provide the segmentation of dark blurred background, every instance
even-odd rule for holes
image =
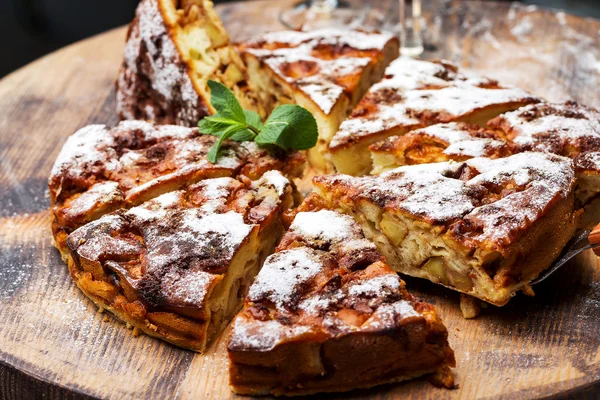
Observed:
[[[0,77],[41,56],[66,45],[84,38],[127,23],[131,20],[138,0],[0,0],[0,65]],[[600,0],[523,0],[522,3],[561,9],[567,12],[588,17],[600,18]],[[216,0],[215,3],[220,3],[224,0]]]

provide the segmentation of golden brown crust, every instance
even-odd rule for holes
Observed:
[[[483,78],[466,77],[448,62],[436,63],[408,59],[401,57],[392,63],[386,70],[385,78],[373,86],[361,100],[348,119],[343,122],[328,146],[337,171],[353,175],[363,175],[371,172],[371,162],[368,146],[391,136],[402,135],[412,130],[435,124],[460,121],[484,126],[487,121],[503,112],[516,109],[524,105],[540,101],[520,89],[502,86],[495,81]]]
[[[263,269],[251,287],[243,310],[236,318],[228,346],[230,361],[230,380],[233,390],[240,394],[304,395],[320,392],[344,391],[407,379],[454,365],[454,355],[447,342],[447,332],[432,306],[415,299],[404,288],[404,283],[384,262],[372,243],[365,240],[360,228],[351,218],[335,212],[320,209],[320,202],[313,194],[308,204],[304,204],[274,254],[268,258]]]
[[[463,161],[475,157],[499,158],[509,156],[512,152],[512,147],[504,138],[501,132],[487,130],[478,126],[464,123],[452,123],[432,125],[426,128],[413,131],[401,136],[394,136],[369,146],[373,160],[374,168],[373,173],[380,173],[385,169],[389,169],[404,165],[408,165],[451,161]]]
[[[252,179],[257,179],[269,170],[281,170],[290,177],[300,176],[305,158],[297,152],[275,157],[252,143],[226,143],[216,164],[210,163],[205,156],[216,141],[215,137],[200,134],[197,129],[168,125],[157,125],[142,121],[123,121],[114,128],[110,129],[103,125],[92,125],[81,129],[68,139],[54,165],[49,180],[51,207],[56,221],[55,232],[63,228],[68,233],[83,224],[121,207],[130,207],[169,191],[176,190],[204,179],[220,177],[245,175]]]
[[[333,172],[333,166],[328,158],[327,146],[341,123],[371,85],[382,77],[384,69],[398,54],[399,45],[397,38],[387,34],[361,32],[348,30],[325,29],[311,32],[301,32],[293,31],[269,33],[257,39],[238,45],[242,56],[248,66],[251,85],[255,87],[265,109],[270,111],[280,104],[295,103],[309,110],[316,117],[319,133],[319,139],[316,147],[308,151],[309,162],[312,167],[323,172]]]
[[[189,0],[178,2],[170,0],[142,0],[138,6],[135,17],[129,27],[122,66],[116,85],[117,103],[117,113],[121,119],[138,119],[151,120],[164,124],[195,126],[200,119],[214,112],[209,101],[208,79],[219,81],[229,87],[236,95],[244,107],[262,112],[253,93],[248,87],[245,66],[229,42],[229,38],[210,0]]]
[[[342,175],[318,177],[314,179],[317,190],[329,202],[329,206],[343,210],[359,220],[369,238],[375,240],[380,250],[397,271],[426,278],[498,305],[504,305],[514,292],[525,285],[550,264],[573,234],[579,216],[574,207],[574,172],[572,162],[564,157],[540,153],[520,153],[509,157],[494,160],[479,158],[459,163],[442,163],[405,166],[377,176],[357,178]]]
[[[282,232],[280,214],[293,205],[292,190],[286,179],[273,170],[257,181],[222,178],[205,180],[181,191],[167,193],[130,210],[120,210],[89,223],[73,232],[66,240],[68,251],[64,256],[67,260],[71,275],[83,292],[102,308],[106,309],[128,324],[150,335],[196,351],[202,351],[222,330],[240,307],[243,295],[267,254],[271,253]]]

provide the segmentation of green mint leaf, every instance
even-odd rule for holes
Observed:
[[[232,134],[229,138],[229,140],[231,140],[239,142],[252,141],[255,139],[256,135],[253,131],[245,127],[244,127]]]
[[[262,120],[260,116],[257,112],[249,110],[243,110],[245,115],[246,121],[247,124],[254,128],[259,133],[261,129],[262,131],[263,125]]]
[[[200,133],[218,136],[221,132],[225,130],[229,127],[233,125],[243,125],[236,121],[223,117],[218,114],[214,114],[214,115],[206,117],[199,121],[198,125]]]
[[[211,104],[221,117],[231,119],[240,123],[246,123],[246,117],[242,108],[232,91],[222,84],[215,81],[209,80],[208,83],[211,93]]]
[[[299,150],[306,150],[316,145],[318,137],[318,130],[316,120],[310,112],[300,106],[288,104],[277,107],[272,113],[264,124],[263,128],[255,139],[256,143],[262,145],[274,144],[286,150],[292,149]]]
[[[208,160],[212,163],[216,163],[218,158],[220,149],[224,141],[230,138],[234,134],[238,131],[245,128],[241,125],[232,125],[224,131],[218,136],[218,140],[212,147],[207,155]]]

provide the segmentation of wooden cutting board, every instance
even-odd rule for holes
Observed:
[[[133,337],[131,330],[102,313],[76,289],[50,240],[47,179],[52,164],[65,139],[78,128],[91,123],[115,124],[113,83],[120,63],[125,31],[124,27],[73,45],[37,61],[0,81],[0,398],[147,398],[232,398],[227,385],[227,362],[222,340],[202,356],[147,337]],[[408,289],[436,305],[449,330],[449,340],[456,353],[458,390],[449,391],[432,387],[424,379],[338,396],[342,398],[414,399],[533,398],[561,397],[596,398],[600,393],[600,262],[590,252],[581,255],[556,275],[535,288],[536,297],[517,296],[504,308],[489,307],[476,320],[464,320],[459,313],[458,294],[421,280],[407,279]],[[427,11],[429,36],[438,41],[425,56],[429,58],[445,57],[475,71],[524,88],[554,101],[572,99],[600,108],[600,22],[505,3],[431,2],[437,8]],[[218,9],[235,40],[265,31],[282,29],[277,20],[279,7],[292,5],[290,1],[233,3]],[[386,8],[396,2],[371,2],[381,7],[382,15],[396,15]]]

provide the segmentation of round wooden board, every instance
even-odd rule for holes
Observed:
[[[89,123],[115,124],[113,84],[121,59],[125,31],[124,27],[75,44],[42,59],[0,80],[0,399],[49,397],[150,398],[232,398],[227,385],[227,361],[222,339],[205,355],[195,354],[147,337],[134,337],[129,329],[98,311],[73,285],[57,251],[51,246],[46,179],[55,157],[69,134]],[[600,395],[600,264],[590,251],[575,259],[563,270],[535,288],[536,297],[517,296],[504,308],[489,307],[476,320],[464,320],[459,313],[457,294],[424,281],[407,279],[409,290],[436,305],[450,332],[450,341],[456,353],[458,390],[449,391],[432,387],[424,379],[338,396],[342,398],[394,398],[437,399],[582,397],[595,398]],[[600,104],[600,22],[504,3],[449,3],[428,16],[428,32],[439,35],[439,43],[424,56],[431,58],[445,57],[473,70],[528,89],[535,94],[556,101],[573,99],[599,108]],[[277,20],[279,8],[293,3],[289,1],[234,3],[217,8],[233,37],[238,40],[263,31],[282,29]],[[382,9],[396,3],[380,2]]]

